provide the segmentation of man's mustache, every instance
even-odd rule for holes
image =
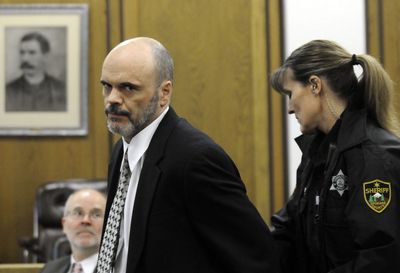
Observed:
[[[21,69],[32,69],[36,67],[26,62],[22,62],[20,66]]]
[[[92,228],[86,227],[87,228],[82,228],[77,231],[76,233],[78,234],[83,232],[87,232],[92,234],[95,235],[96,233]]]
[[[127,110],[122,110],[118,105],[114,104],[111,105],[105,109],[105,112],[107,116],[110,114],[119,115],[130,116],[130,112],[126,111]]]

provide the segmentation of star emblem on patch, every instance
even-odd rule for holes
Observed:
[[[348,190],[348,184],[347,182],[348,178],[347,176],[343,174],[342,170],[339,170],[339,171],[336,176],[335,174],[332,178],[332,184],[330,188],[330,190],[337,191],[341,197],[343,195],[344,191]]]

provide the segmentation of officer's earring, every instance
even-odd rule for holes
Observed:
[[[313,85],[312,88],[312,92],[314,95],[315,96],[319,95],[317,94],[316,85]]]

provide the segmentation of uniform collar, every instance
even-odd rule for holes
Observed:
[[[345,150],[359,144],[364,141],[367,137],[366,127],[367,125],[367,111],[364,109],[347,109],[342,113],[341,118],[342,122],[341,123],[337,139],[337,147],[339,151]],[[317,137],[318,133],[314,134],[308,135],[301,135],[295,139],[296,142],[301,150],[303,154],[306,153],[314,139]]]
[[[346,109],[342,116],[342,124],[339,132],[338,139],[338,150],[341,151],[348,149],[361,143],[367,139],[367,133],[366,129],[367,125],[367,113],[366,109],[356,110]]]

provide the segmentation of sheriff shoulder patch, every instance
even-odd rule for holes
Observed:
[[[369,182],[364,182],[363,185],[364,198],[368,206],[374,211],[378,213],[382,212],[386,209],[389,204],[391,200],[391,186],[390,182],[385,182],[377,179]]]

